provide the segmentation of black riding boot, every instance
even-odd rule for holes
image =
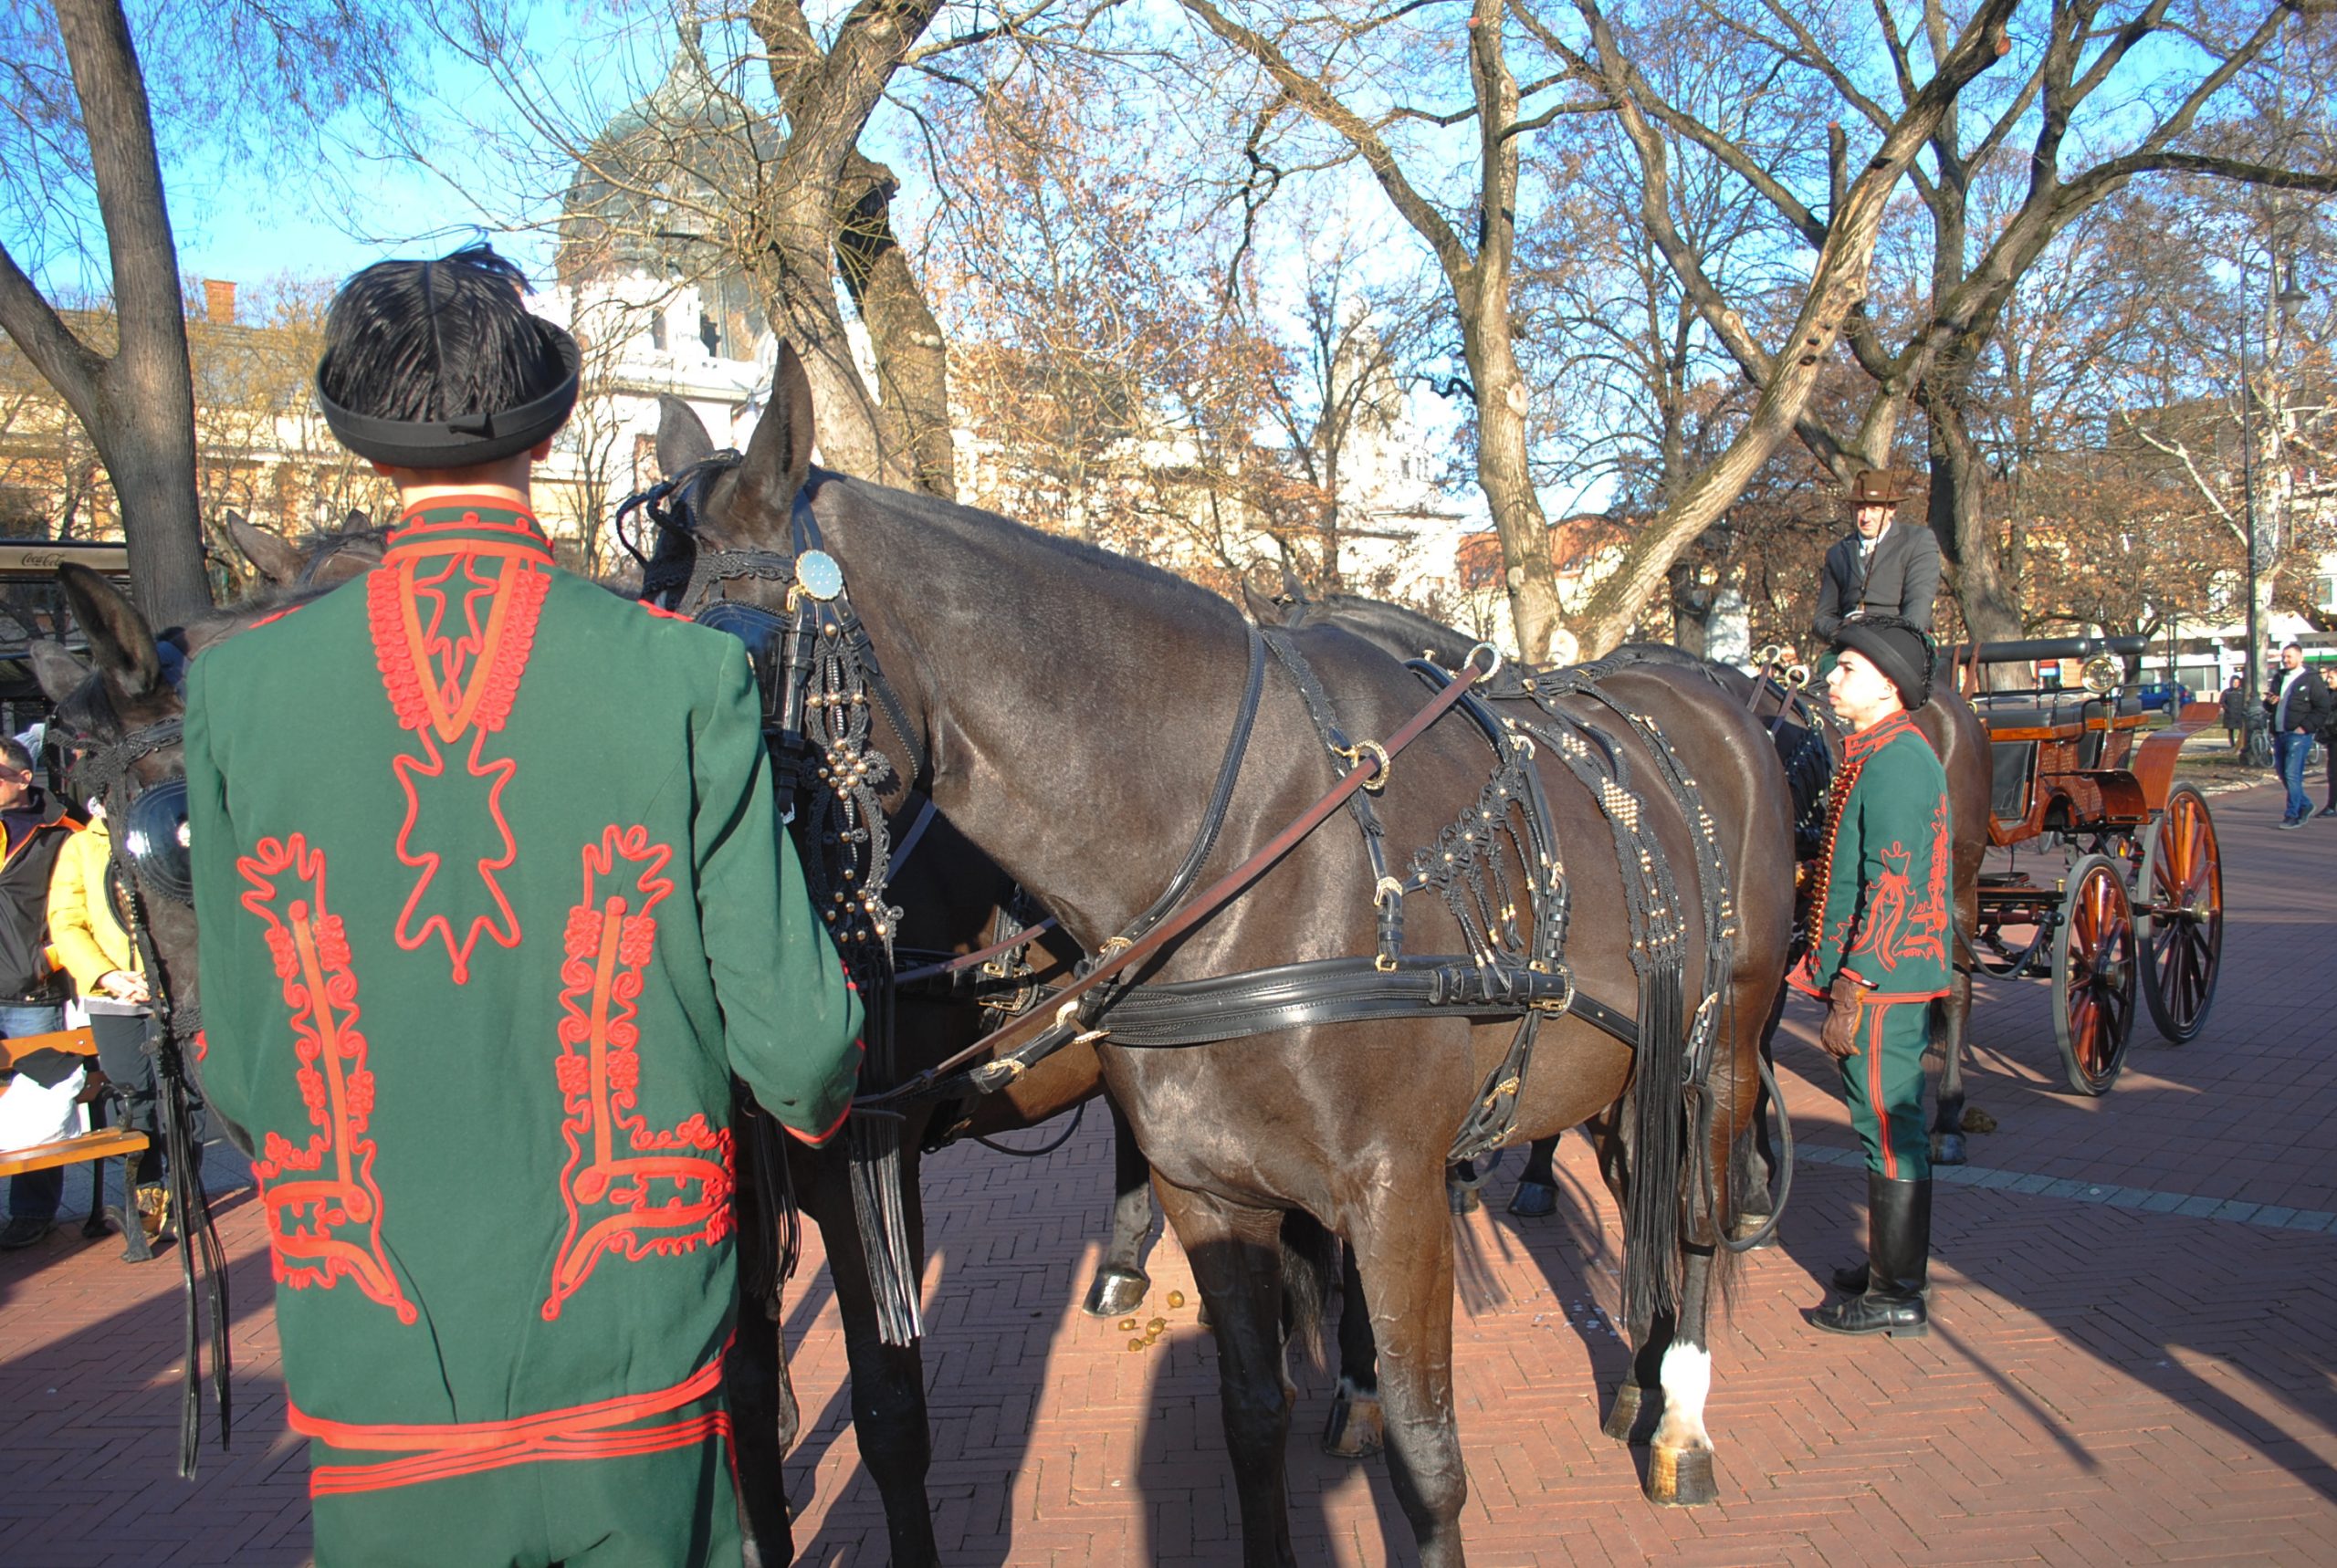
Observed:
[[[1929,1333],[1925,1303],[1932,1183],[1928,1180],[1893,1181],[1870,1172],[1870,1269],[1842,1271],[1836,1279],[1846,1287],[1854,1275],[1865,1288],[1840,1303],[1819,1308],[1812,1319],[1820,1329],[1848,1334],[1882,1333],[1919,1338]]]

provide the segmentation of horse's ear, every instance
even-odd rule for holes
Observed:
[[[739,487],[733,504],[764,513],[785,514],[807,479],[815,431],[810,382],[801,361],[790,344],[781,340],[772,393],[750,439],[739,470]]]
[[[251,524],[239,513],[230,511],[226,517],[226,528],[232,541],[246,560],[268,581],[281,587],[293,581],[299,575],[302,564],[301,554],[296,547],[274,534]]]
[[[162,675],[153,632],[134,605],[103,576],[78,563],[66,563],[58,568],[71,614],[89,640],[96,666],[115,695],[131,700],[145,697],[162,685]]]
[[[58,643],[39,639],[28,643],[28,652],[37,683],[52,704],[62,704],[79,691],[91,673],[89,665]]]
[[[716,447],[700,417],[686,402],[669,392],[658,395],[659,421],[654,447],[661,473],[668,477],[711,455]]]
[[[1279,625],[1283,620],[1283,609],[1273,595],[1261,588],[1256,580],[1256,570],[1244,574],[1240,582],[1243,602],[1252,621],[1262,627]]]
[[[307,583],[309,588],[320,591],[333,588],[364,575],[372,569],[375,562],[360,549],[338,549],[321,558],[315,565]]]
[[[362,508],[352,507],[348,510],[341,525],[341,531],[348,535],[369,531],[372,526],[370,513]]]
[[[1282,571],[1282,584],[1281,600],[1289,605],[1304,609],[1314,602],[1301,580],[1286,565]]]

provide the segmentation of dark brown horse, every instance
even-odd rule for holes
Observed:
[[[1965,1164],[1963,1061],[1971,1004],[1972,935],[1976,925],[1978,873],[1986,849],[1991,768],[1987,732],[1967,700],[1951,689],[1941,689],[1913,716],[1946,771],[1954,827],[1954,913],[1957,946],[1950,994],[1934,1008],[1932,1036],[1942,1063],[1932,1136],[1934,1160],[1945,1165]],[[1448,661],[1464,654],[1472,639],[1407,607],[1346,593],[1310,598],[1286,577],[1280,596],[1270,596],[1245,581],[1244,596],[1254,617],[1280,624],[1327,623],[1340,625],[1400,658]],[[1824,778],[1791,764],[1809,746],[1839,747],[1830,730],[1812,730],[1781,689],[1732,666],[1694,658],[1673,649],[1638,644],[1642,656],[1669,659],[1703,672],[1769,724],[1795,793],[1796,824],[1805,839],[1818,826],[1824,809]],[[1531,1216],[1548,1213],[1556,1197],[1548,1144],[1535,1145],[1513,1210]]]
[[[733,552],[791,553],[790,508],[803,495],[932,765],[926,783],[948,820],[1057,915],[1084,950],[1097,951],[1156,896],[1193,841],[1243,685],[1251,633],[1232,606],[1166,573],[970,509],[812,471],[809,385],[786,354],[778,387],[742,464],[717,482],[701,514],[699,545]],[[1174,1050],[1098,1046],[1104,1081],[1134,1125],[1211,1314],[1250,1562],[1290,1562],[1282,1459],[1290,1406],[1284,1372],[1284,1217],[1300,1211],[1345,1239],[1354,1255],[1379,1348],[1391,1477],[1427,1563],[1456,1563],[1465,1479],[1452,1411],[1450,1358],[1453,1261],[1442,1178],[1452,1137],[1514,1038],[1514,1023],[1450,1017],[1302,1028]],[[1651,1463],[1650,1494],[1667,1501],[1712,1496],[1710,1444],[1701,1422],[1715,1255],[1734,1199],[1732,1155],[1752,1113],[1760,1030],[1779,987],[1791,915],[1788,807],[1765,731],[1708,681],[1652,665],[1611,672],[1608,690],[1661,735],[1702,793],[1734,901],[1729,965],[1707,975],[1703,920],[1689,918],[1682,947],[1689,996],[1715,998],[1708,1138],[1633,1174],[1659,1219],[1627,1239],[1673,1280],[1661,1319],[1633,1326],[1667,1345],[1658,1375],[1668,1396]],[[1334,825],[1314,835],[1148,969],[1148,980],[1192,980],[1373,950],[1377,891],[1354,835]],[[1625,999],[1639,994],[1613,823],[1567,769],[1539,757],[1576,911],[1564,961],[1584,996]],[[1336,772],[1292,682],[1272,680],[1207,874],[1234,865],[1326,790]],[[1632,1051],[1577,1012],[1551,1019],[1519,1097],[1522,1136],[1589,1121],[1619,1132],[1634,1078]],[[1378,808],[1392,845],[1429,847],[1475,800],[1493,768],[1488,740],[1455,716],[1402,755]],[[1695,912],[1724,894],[1705,879],[1698,829],[1662,787],[1654,742],[1586,696],[1554,699],[1647,787],[1630,812]],[[1336,628],[1305,628],[1294,639],[1351,735],[1388,735],[1424,704],[1422,685],[1376,648]],[[1410,951],[1462,954],[1469,946],[1445,906],[1424,897],[1411,905]],[[1651,1018],[1640,1048],[1677,1071],[1682,1042]],[[1641,1086],[1661,1115],[1678,1088],[1659,1077]],[[1709,1172],[1714,1203],[1691,1202],[1695,1174]],[[1507,875],[1539,881],[1551,868],[1508,866]]]

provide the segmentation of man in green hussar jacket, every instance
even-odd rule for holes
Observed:
[[[1839,1061],[1852,1124],[1868,1155],[1870,1207],[1869,1265],[1838,1271],[1834,1280],[1849,1299],[1817,1311],[1815,1323],[1829,1332],[1920,1336],[1927,1333],[1926,1283],[1931,1193],[1928,1138],[1921,1109],[1929,1003],[1947,991],[1951,954],[1951,819],[1944,768],[1908,715],[1928,699],[1934,652],[1928,637],[1902,619],[1877,616],[1846,619],[1836,631],[1829,694],[1836,713],[1852,730],[1833,782],[1811,915],[1811,955],[1793,978],[1797,986],[1829,1000],[1820,1045]]]
[[[712,1564],[740,1561],[720,1372],[734,1313],[732,1074],[791,1132],[816,1143],[841,1125],[858,1062],[858,1006],[775,819],[755,688],[742,643],[623,600],[561,570],[529,507],[529,477],[576,398],[575,344],[523,308],[517,269],[482,245],[435,262],[385,261],[355,276],[333,302],[317,390],[336,435],[398,485],[403,513],[378,570],[204,652],[191,666],[184,736],[206,1032],[200,1075],[215,1107],[251,1134],[272,1254],[291,1426],[310,1438],[316,1555],[321,1564]]]

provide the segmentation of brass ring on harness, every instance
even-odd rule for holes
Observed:
[[[1786,676],[1786,684],[1794,690],[1806,689],[1811,683],[1811,672],[1807,665],[1796,664],[1787,671]]]
[[[1490,654],[1492,663],[1481,671],[1478,678],[1488,682],[1498,674],[1504,664],[1504,658],[1499,649],[1488,642],[1481,642],[1472,647],[1464,656],[1462,664],[1473,664],[1480,652]]]
[[[1392,764],[1387,749],[1378,742],[1366,739],[1347,747],[1332,747],[1333,752],[1356,767],[1360,767],[1367,755],[1377,763],[1376,773],[1361,785],[1366,792],[1375,794],[1382,792],[1387,787]]]
[[[1064,1003],[1058,1009],[1054,1026],[1061,1029],[1075,1029],[1077,1021],[1075,1016],[1079,1003],[1076,999]],[[1072,1046],[1089,1044],[1107,1037],[1110,1031],[1106,1028],[1095,1028],[1076,1034],[1067,1043]],[[1122,946],[1129,945],[1122,940]]]
[[[1107,959],[1132,945],[1131,939],[1123,936],[1115,936],[1102,944],[1097,956],[1099,959]]]

